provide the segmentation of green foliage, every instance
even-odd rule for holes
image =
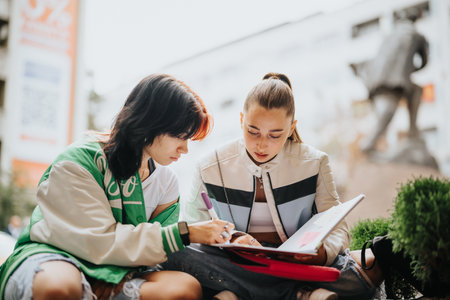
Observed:
[[[396,270],[392,270],[389,274],[386,275],[385,282],[385,289],[388,299],[403,299],[407,300],[411,299],[415,299],[418,293],[413,286],[406,281]]]
[[[373,220],[368,219],[364,220],[359,220],[357,224],[351,229],[350,233],[352,238],[350,245],[350,250],[357,250],[361,249],[364,243],[371,240],[375,237],[385,235],[388,233],[388,229],[391,223],[391,220],[386,218],[378,218]]]
[[[9,220],[12,215],[17,215],[23,217],[31,215],[31,213],[35,205],[32,201],[32,198],[30,194],[26,189],[18,187],[14,184],[13,176],[7,176],[7,178],[1,178],[5,180],[0,180],[0,231],[7,227]]]
[[[420,177],[409,181],[401,186],[395,201],[395,207],[392,215],[393,223],[388,235],[393,239],[394,251],[404,250],[406,255],[412,256],[412,263],[413,273],[416,278],[424,282],[438,275],[438,280],[443,283],[450,284],[450,182],[446,179],[424,178]]]

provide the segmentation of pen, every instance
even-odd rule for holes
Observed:
[[[207,192],[202,191],[201,194],[201,195],[206,206],[208,210],[208,212],[212,219],[218,219],[217,213],[216,213],[208,196],[206,193]]]

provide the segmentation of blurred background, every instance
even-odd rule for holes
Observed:
[[[302,140],[329,154],[340,196],[344,201],[360,193],[366,194],[368,198],[348,217],[351,224],[360,219],[387,216],[400,183],[419,176],[450,176],[450,23],[450,0],[414,0],[278,1],[256,0],[240,1],[174,0],[158,1],[132,0],[0,0],[0,163],[2,178],[0,189],[0,230],[18,223],[18,215],[24,225],[34,204],[33,194],[40,177],[58,153],[88,130],[107,130],[133,87],[146,75],[156,72],[169,73],[184,81],[203,98],[216,121],[212,134],[203,141],[189,143],[189,154],[172,166],[179,176],[181,197],[188,197],[195,162],[221,144],[240,136],[239,114],[247,93],[268,72],[285,73],[291,80],[296,101],[296,117]],[[412,80],[423,88],[417,123],[429,154],[435,159],[437,166],[372,158],[360,151],[359,143],[375,126],[376,118],[364,83],[350,68],[350,64],[362,64],[372,59],[382,45],[383,38],[392,31],[403,12],[412,8],[421,13],[415,27],[429,42],[428,65],[412,75]],[[404,100],[399,106],[387,130],[376,147],[381,156],[398,146],[408,133],[408,110]]]

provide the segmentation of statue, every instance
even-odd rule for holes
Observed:
[[[351,64],[354,73],[360,77],[368,90],[370,99],[377,116],[377,123],[374,130],[362,142],[360,147],[362,151],[370,155],[376,153],[376,144],[378,140],[385,132],[396,111],[398,104],[402,98],[406,99],[409,115],[409,128],[407,140],[392,156],[391,160],[423,164],[438,168],[435,160],[428,152],[416,124],[418,110],[421,100],[422,88],[411,81],[410,75],[426,66],[428,58],[428,43],[424,36],[417,32],[414,24],[419,15],[418,10],[410,9],[403,14],[391,33],[385,37],[377,54],[371,61],[359,64]]]

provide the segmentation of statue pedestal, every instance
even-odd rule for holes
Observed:
[[[369,156],[370,160],[377,162],[389,162],[396,163],[417,165],[429,167],[434,169],[439,170],[439,168],[435,158],[431,154],[428,150],[425,142],[423,138],[419,136],[409,136],[397,144],[394,149],[393,149],[387,153],[382,153],[372,152]]]
[[[366,198],[354,208],[346,218],[350,228],[354,226],[359,220],[372,219],[383,217],[384,218],[390,217],[394,206],[394,200],[398,192],[398,188],[409,180],[419,177],[425,177],[446,178],[437,170],[423,165],[413,164],[387,162],[377,163],[365,159],[365,157],[358,157],[354,162],[351,169],[340,184],[340,188],[342,192],[340,199],[344,201],[362,193],[366,194]]]
[[[423,138],[419,137],[407,137],[406,139],[400,142],[396,149],[394,149],[392,155],[391,153],[390,161],[394,162],[412,164],[425,166],[433,168],[437,170],[439,169],[438,165],[434,157],[430,153],[427,148],[426,144]]]

